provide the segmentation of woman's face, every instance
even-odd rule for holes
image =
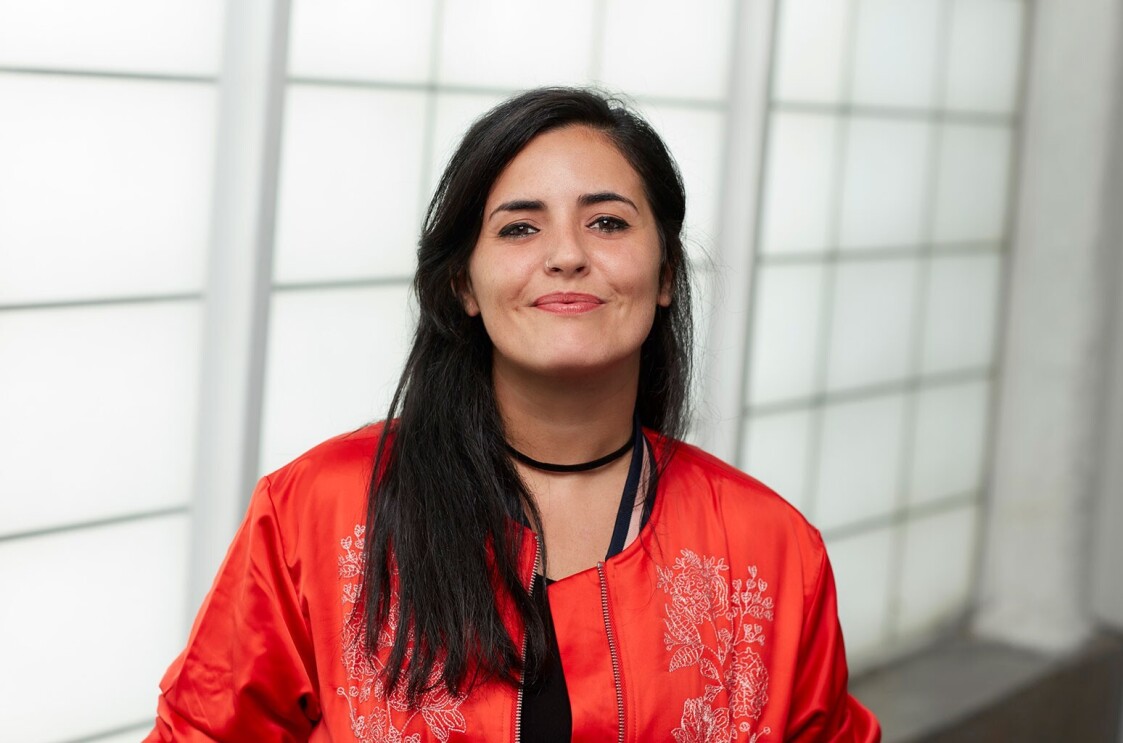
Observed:
[[[480,235],[468,263],[468,281],[461,298],[468,314],[481,316],[494,348],[495,373],[565,376],[589,374],[630,364],[638,371],[639,350],[652,326],[656,306],[670,305],[670,283],[661,279],[661,246],[655,220],[647,201],[641,178],[607,136],[586,126],[571,126],[538,135],[507,165],[488,194]]]

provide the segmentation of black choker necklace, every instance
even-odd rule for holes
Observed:
[[[510,444],[506,444],[507,449],[517,460],[530,467],[549,472],[558,472],[565,473],[589,471],[601,467],[618,459],[634,447],[634,436],[618,449],[600,458],[578,464],[557,464],[538,461],[513,448]]]

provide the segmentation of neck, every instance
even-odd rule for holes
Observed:
[[[540,378],[496,365],[493,371],[496,399],[510,445],[531,458],[545,462],[564,464],[591,461],[615,450],[631,437],[638,384],[638,360],[623,367],[592,378]]]

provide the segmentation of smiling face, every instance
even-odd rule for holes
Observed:
[[[608,137],[590,127],[572,126],[537,135],[504,169],[488,194],[479,237],[468,264],[468,278],[461,297],[467,313],[481,316],[494,348],[493,363],[495,374],[529,374],[537,376],[569,376],[632,368],[638,373],[640,348],[652,326],[656,306],[670,306],[670,282],[662,276],[660,238],[640,177]]]

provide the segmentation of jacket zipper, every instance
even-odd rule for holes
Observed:
[[[522,642],[521,656],[524,666],[520,672],[520,676],[515,716],[514,737],[515,743],[520,743],[521,739],[522,710],[524,695],[525,671],[525,665],[527,654],[528,636],[524,626],[524,636]],[[529,591],[532,596],[538,573],[540,554],[540,543],[536,534],[534,535],[535,545],[535,553],[533,569],[529,587]]]
[[[624,743],[625,737],[624,700],[621,675],[621,670],[615,636],[612,627],[609,610],[606,574],[603,562],[597,562],[597,568],[600,580],[602,611],[604,623],[608,640],[616,694],[618,721],[618,743]]]

